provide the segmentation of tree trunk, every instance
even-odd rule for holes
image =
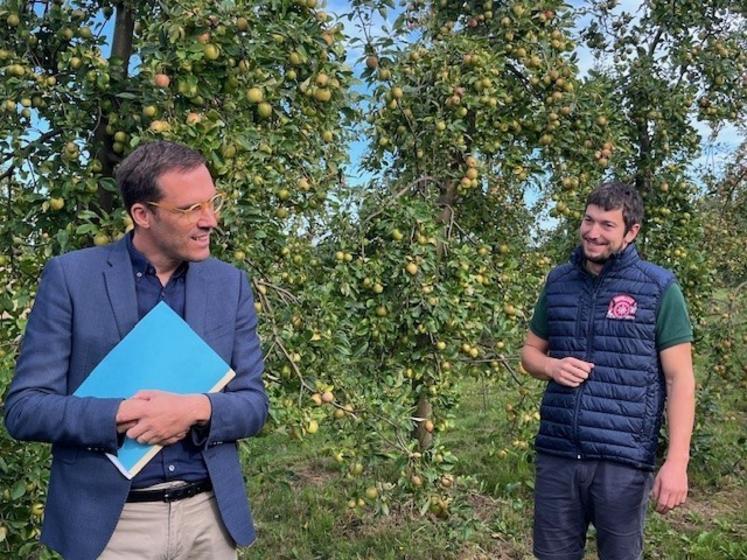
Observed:
[[[439,199],[439,205],[441,209],[438,220],[447,231],[452,220],[457,191],[457,183],[452,181],[442,188]],[[427,449],[431,446],[433,437],[431,433],[425,429],[425,421],[418,423],[414,433],[418,441],[420,450],[423,451]],[[431,403],[426,395],[421,394],[417,403],[415,415],[418,418],[430,419],[433,411]],[[445,257],[445,248],[443,243],[439,243],[437,250],[440,258]]]
[[[133,8],[129,2],[117,2],[116,7],[116,17],[110,61],[110,68],[119,68],[116,75],[111,75],[110,79],[114,82],[123,83],[127,76],[129,61],[132,51],[132,45],[135,19]],[[102,176],[114,177],[114,166],[121,159],[112,150],[112,137],[107,134],[108,118],[103,113],[94,132],[94,145],[98,148],[95,156],[102,164]],[[114,205],[114,196],[112,192],[101,189],[98,194],[100,206],[107,212],[111,212]]]
[[[431,447],[433,437],[431,432],[427,431],[424,426],[425,421],[417,423],[416,434],[420,450],[424,451]],[[425,395],[421,394],[418,400],[415,415],[416,417],[421,418],[430,419],[432,412],[432,406],[429,400]]]

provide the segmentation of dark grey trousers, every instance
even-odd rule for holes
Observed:
[[[644,521],[649,494],[653,483],[653,473],[622,464],[608,461],[580,460],[538,453],[536,463],[534,533],[534,555],[541,560],[579,560],[583,558],[588,527],[590,523],[596,528],[597,546],[600,560],[638,560],[642,558]]]

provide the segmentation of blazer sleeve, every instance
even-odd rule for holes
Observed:
[[[208,446],[252,436],[258,433],[264,425],[269,409],[269,402],[262,379],[263,361],[257,330],[257,317],[254,309],[252,292],[245,274],[240,273],[238,308],[236,316],[234,343],[230,364],[236,375],[223,392],[208,394],[212,408],[212,413],[206,436],[194,438],[196,443]]]
[[[68,379],[72,348],[73,304],[65,277],[65,270],[59,259],[52,259],[44,269],[34,305],[29,317],[14,375],[5,403],[5,422],[8,432],[17,439],[84,447],[115,453],[117,449],[116,415],[121,399],[80,398],[70,395]]]

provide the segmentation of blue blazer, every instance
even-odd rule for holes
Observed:
[[[53,457],[41,541],[70,560],[93,560],[102,552],[115,529],[131,485],[105,456],[104,452],[117,453],[116,413],[121,400],[71,397],[73,392],[99,362],[134,326],[138,320],[134,275],[124,239],[109,246],[84,249],[53,258],[45,268],[27,326],[15,372],[5,404],[5,421],[9,433],[16,439],[51,442]],[[207,437],[190,434],[201,447],[224,525],[237,545],[248,545],[256,538],[237,452],[237,440],[256,434],[263,426],[269,409],[262,379],[263,363],[251,290],[244,272],[213,258],[189,265],[186,280],[185,320],[238,374],[222,392],[209,395],[213,411]]]

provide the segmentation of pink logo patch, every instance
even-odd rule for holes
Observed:
[[[610,301],[607,314],[607,318],[611,319],[626,320],[634,320],[637,309],[637,302],[632,296],[625,294],[615,295]]]

